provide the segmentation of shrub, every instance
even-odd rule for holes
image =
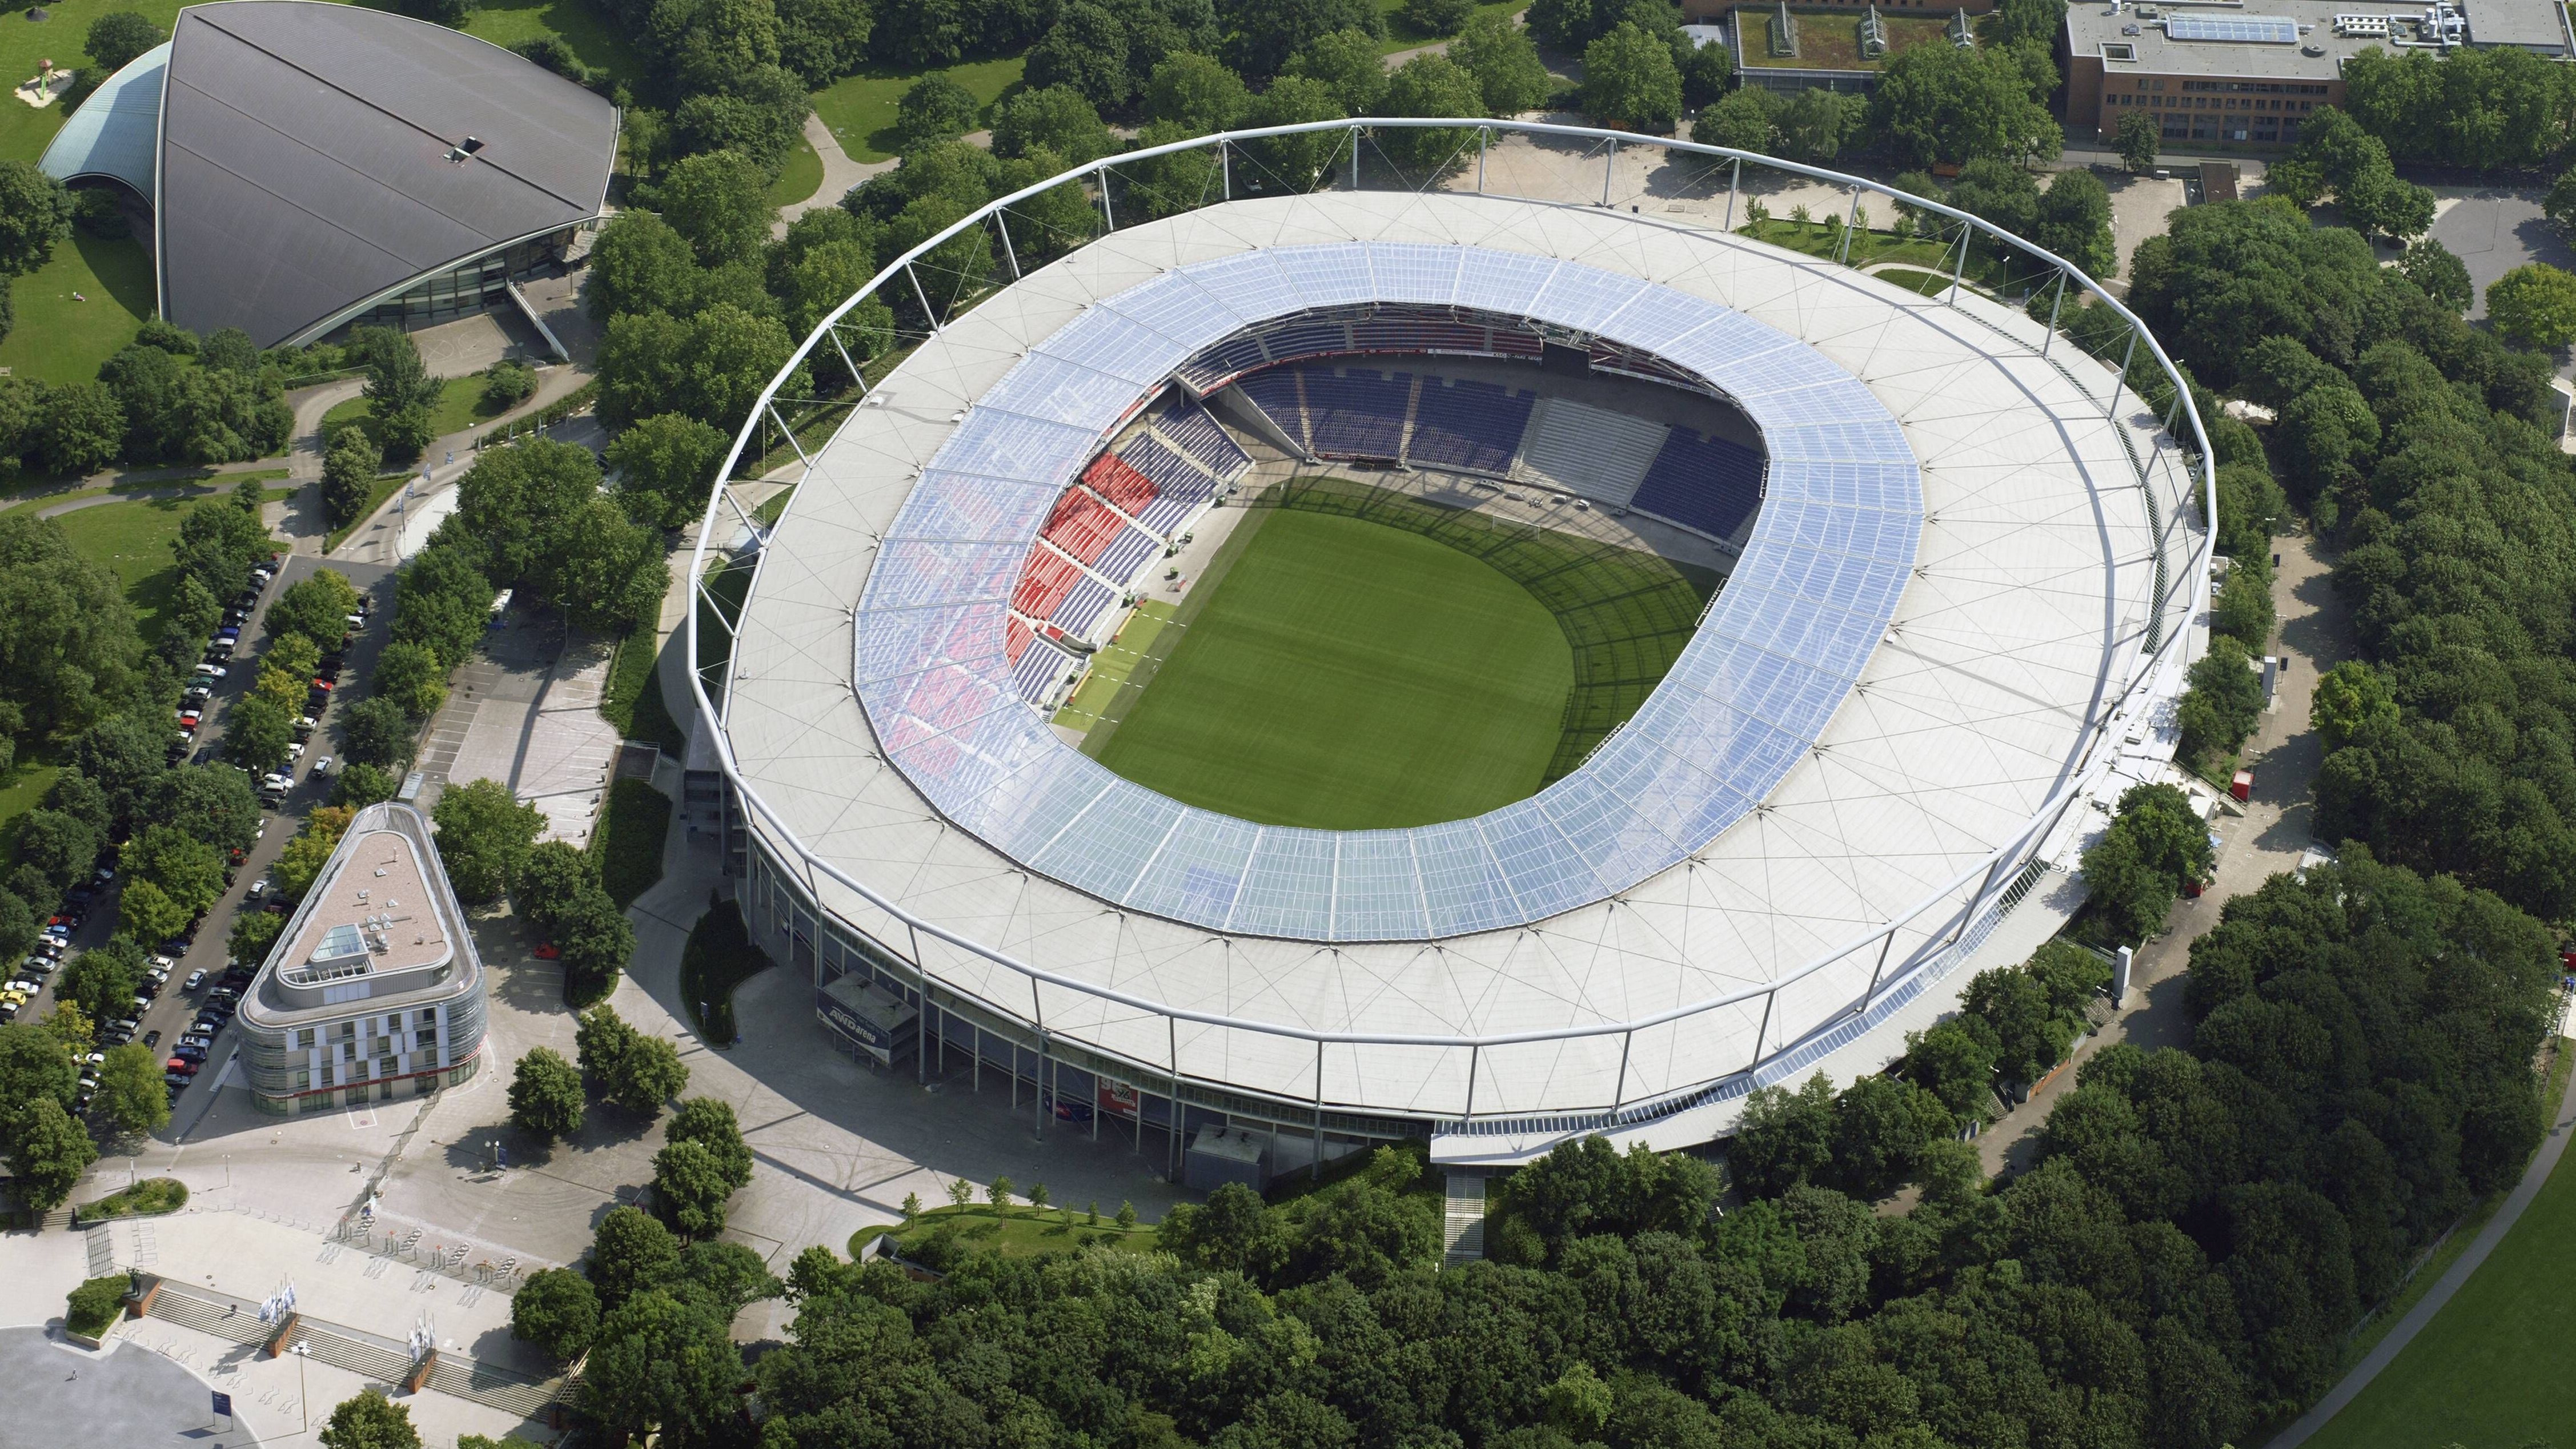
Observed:
[[[124,1296],[129,1286],[129,1279],[121,1274],[90,1279],[77,1286],[68,1296],[66,1326],[69,1332],[94,1339],[112,1326],[123,1311]]]

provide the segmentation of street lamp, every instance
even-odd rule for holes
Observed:
[[[309,1396],[307,1389],[306,1366],[309,1356],[309,1347],[304,1341],[298,1341],[291,1350],[297,1361],[299,1369],[299,1407],[303,1422],[298,1433],[308,1432],[310,1427]]]

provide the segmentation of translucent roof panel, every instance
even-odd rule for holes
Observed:
[[[2174,16],[2167,21],[2167,35],[2174,40],[2272,44],[2296,44],[2299,32],[2298,22],[2292,18],[2268,16],[2194,16]]]
[[[852,678],[886,755],[944,816],[1040,874],[1124,908],[1236,934],[1348,942],[1433,939],[1534,922],[1616,894],[1688,858],[1766,797],[1827,728],[1884,634],[1914,562],[1922,524],[1921,477],[1900,429],[1873,392],[1810,348],[1718,304],[1580,263],[1469,246],[1334,242],[1257,250],[1179,267],[1090,307],[1041,342],[965,416],[922,473],[877,552],[857,610]],[[1480,817],[1405,830],[1350,833],[1265,827],[1188,807],[1116,775],[1062,742],[1014,692],[1000,645],[1009,597],[1055,499],[1116,426],[1176,366],[1253,324],[1370,300],[1459,305],[1553,326],[1668,359],[1739,401],[1764,434],[1771,460],[1765,503],[1732,578],[1647,704],[1590,762],[1542,792]]]

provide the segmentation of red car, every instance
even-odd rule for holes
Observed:
[[[537,959],[546,960],[555,960],[560,958],[562,953],[560,947],[554,943],[546,942],[536,947],[533,954]]]
[[[183,1076],[195,1076],[200,1069],[200,1064],[178,1057],[170,1057],[165,1064],[166,1072]]]
[[[321,677],[316,677],[312,682],[312,688],[326,693],[334,687],[331,680]]]

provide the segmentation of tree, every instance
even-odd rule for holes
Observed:
[[[353,811],[327,806],[310,812],[302,830],[286,844],[271,872],[280,892],[290,899],[300,899],[311,887],[353,819]]]
[[[485,385],[481,400],[486,409],[497,412],[517,406],[533,395],[538,384],[534,368],[525,363],[505,358],[494,363],[484,371]]]
[[[212,904],[223,890],[223,859],[212,844],[175,826],[151,825],[125,847],[124,860],[133,880],[158,886],[193,917]]]
[[[546,817],[537,808],[519,803],[507,786],[493,780],[479,780],[447,789],[433,808],[436,842],[442,863],[461,901],[479,905],[499,899],[515,877]]]
[[[334,777],[330,804],[354,810],[395,799],[403,781],[379,765],[351,760]]]
[[[2148,110],[2132,109],[2123,115],[2116,129],[2115,146],[2125,169],[2133,175],[2153,170],[2160,153],[2161,120],[2159,115]]]
[[[397,770],[410,761],[419,725],[400,702],[378,694],[342,709],[336,728],[345,755],[350,761]]]
[[[308,639],[320,650],[335,649],[346,629],[345,618],[357,608],[358,593],[346,576],[335,570],[323,569],[285,589],[270,606],[265,622],[272,634],[296,634]]]
[[[1060,8],[1057,21],[1027,54],[1025,76],[1029,86],[1039,90],[1063,88],[1077,94],[1094,106],[1122,107],[1135,86],[1129,63],[1133,40],[1126,24],[1108,10],[1087,0],[1074,0]]]
[[[270,911],[254,911],[238,916],[227,939],[228,958],[231,962],[256,966],[263,962],[283,930],[286,918]]]
[[[587,1350],[596,1333],[600,1316],[600,1300],[590,1281],[571,1269],[549,1268],[530,1275],[511,1299],[512,1336],[536,1345],[559,1365],[571,1363]]]
[[[1854,139],[1865,118],[1865,103],[1859,98],[1816,88],[1797,92],[1771,112],[1771,121],[1779,136],[1783,150],[1793,158],[1819,164],[1832,160]]]
[[[2087,169],[2058,172],[2038,199],[2034,220],[2026,238],[2070,262],[2097,280],[2117,276],[2118,258],[2112,230],[2110,200],[2104,184]]]
[[[2464,312],[2475,300],[2476,292],[2464,263],[2437,240],[2425,236],[2410,243],[2398,262],[2398,270],[2433,300],[2453,312]]]
[[[672,1141],[657,1153],[652,1188],[657,1209],[676,1231],[688,1238],[709,1237],[722,1230],[726,1217],[726,1203],[733,1189],[709,1149],[698,1141]]]
[[[1989,1114],[1999,1043],[1991,1026],[1974,1014],[1962,1014],[1920,1032],[1907,1033],[1907,1051],[1898,1066],[1906,1079],[1931,1092],[1956,1120],[1981,1123]]]
[[[1397,16],[1407,29],[1418,35],[1439,37],[1455,35],[1475,10],[1474,0],[1404,0]]]
[[[882,63],[896,70],[913,71],[948,65],[961,56],[965,38],[960,0],[920,0],[916,3],[887,6],[876,17],[870,47]]]
[[[755,257],[768,238],[777,213],[767,196],[768,180],[757,163],[732,151],[715,151],[682,158],[665,175],[656,192],[662,217],[689,246],[699,264],[711,267]]]
[[[135,59],[161,43],[166,37],[158,26],[144,14],[128,10],[105,13],[91,21],[85,34],[84,49],[102,78],[113,75]]]
[[[1776,103],[1769,92],[1756,87],[1744,87],[1727,94],[1710,107],[1704,108],[1692,124],[1691,139],[1698,143],[1750,151],[1768,150],[1773,130],[1772,115]]]
[[[398,328],[363,325],[353,328],[348,348],[349,355],[367,369],[368,377],[364,394],[378,423],[400,411],[433,401],[441,385],[427,373],[426,366],[409,334]]]
[[[0,1025],[0,1143],[5,1143],[16,1130],[20,1115],[41,1101],[48,1101],[68,1111],[77,1096],[77,1072],[69,1054],[54,1036],[28,1021]],[[57,992],[72,994],[68,967]],[[93,1007],[84,1007],[94,1019],[107,1019]]]
[[[1681,78],[1670,48],[1661,37],[1633,23],[1624,23],[1595,40],[1584,50],[1584,109],[1604,123],[1639,131],[1658,132],[1669,128],[1681,111]]]
[[[863,67],[874,22],[873,9],[862,0],[781,0],[776,6],[781,63],[812,89],[821,89]]]
[[[79,954],[55,977],[56,998],[74,1002],[95,1021],[120,1020],[132,1011],[132,1001],[138,990],[146,954],[131,941],[111,943]],[[0,1081],[9,1080],[5,1070],[0,1070]],[[5,1037],[6,1028],[0,1028],[0,1037]]]
[[[641,419],[612,440],[604,457],[610,471],[617,476],[618,496],[636,522],[658,529],[677,528],[698,515],[730,441],[724,433],[697,418],[678,413],[664,413]]]
[[[1936,1096],[1911,1082],[1876,1073],[1861,1076],[1834,1099],[1832,1134],[1832,1171],[1838,1187],[1866,1201],[1885,1196],[1915,1176],[1931,1143],[1946,1139],[1955,1127],[1951,1114]]]
[[[373,684],[380,697],[390,699],[411,717],[424,720],[435,713],[447,697],[446,673],[433,651],[423,645],[408,641],[394,641],[383,648],[374,671]]]
[[[898,102],[895,125],[898,153],[908,153],[930,142],[955,140],[980,125],[982,105],[963,87],[942,73],[933,73],[908,87]]]
[[[1834,1100],[1830,1081],[1817,1072],[1794,1093],[1779,1087],[1759,1088],[1749,1095],[1728,1160],[1738,1180],[1755,1192],[1773,1196],[1824,1171],[1831,1165],[1834,1136]]]
[[[683,312],[689,308],[702,276],[689,242],[667,221],[651,212],[628,210],[613,217],[600,229],[592,248],[585,281],[585,305],[592,319],[604,323],[617,316],[648,311]]]
[[[640,1115],[653,1114],[664,1103],[685,1089],[689,1076],[688,1068],[680,1061],[676,1047],[667,1039],[639,1034],[619,1056],[614,1075],[608,1083],[607,1099],[621,1109]]]
[[[109,1049],[99,1070],[96,1104],[121,1131],[132,1133],[157,1131],[170,1121],[169,1100],[163,1083],[161,1061],[153,1050],[138,1043],[128,1043]]]
[[[1389,78],[1381,105],[1389,113],[1407,116],[1482,115],[1482,93],[1474,78],[1444,56],[1424,53],[1409,60]],[[1470,128],[1382,128],[1373,133],[1378,149],[1414,184],[1456,173],[1471,163],[1475,134]]]
[[[758,315],[727,301],[695,311],[685,322],[656,310],[612,319],[600,349],[601,410],[615,427],[658,413],[681,412],[700,417],[721,428],[732,428],[748,415],[755,399],[792,353],[795,345],[778,319]],[[906,248],[948,223],[924,214],[919,236],[896,233]],[[988,251],[977,276],[991,268]],[[965,214],[962,206],[947,214],[949,219]],[[982,234],[969,232],[969,238],[982,245]],[[795,395],[793,377],[784,395]]]
[[[718,1098],[699,1097],[683,1100],[665,1127],[666,1138],[670,1143],[696,1142],[706,1149],[713,1164],[732,1192],[750,1184],[753,1156],[743,1138],[732,1106]]]
[[[1249,104],[1249,93],[1240,76],[1209,56],[1179,51],[1164,58],[1151,72],[1140,101],[1147,119],[1178,123],[1191,134],[1219,131],[1233,124]]]
[[[120,897],[120,929],[139,942],[155,946],[184,930],[195,916],[189,909],[149,879],[138,878],[128,881]]]
[[[1335,154],[1349,142],[1339,131],[1324,130],[1245,142],[1240,164],[1245,172],[1242,183],[1254,190],[1304,192],[1320,184]],[[1303,77],[1282,77],[1254,99],[1243,123],[1246,128],[1275,127],[1341,119],[1348,114],[1323,83]]]
[[[249,770],[263,773],[276,770],[286,761],[292,739],[293,719],[286,709],[271,699],[255,695],[238,701],[227,713],[222,748],[227,758]]]
[[[515,911],[537,931],[550,935],[583,895],[601,889],[598,862],[593,855],[565,841],[544,841],[531,847],[509,889]]]
[[[2139,785],[2125,791],[2110,829],[2083,855],[2081,867],[2095,907],[2117,940],[2140,943],[2163,928],[2164,919],[2184,881],[2206,875],[2211,859],[2206,827],[2178,789],[2165,785]],[[2017,1066],[2013,1041],[2003,1041],[1999,1067],[2009,1079]],[[2237,646],[2237,668],[2242,671],[2242,649]]]
[[[165,770],[155,781],[149,799],[150,816],[220,851],[249,848],[260,829],[260,807],[250,781],[239,772],[215,766],[184,765]]]
[[[1017,157],[1042,149],[1061,159],[1067,165],[1077,165],[1108,153],[1114,144],[1092,101],[1080,90],[1059,85],[1021,91],[998,105],[993,128],[993,155],[1006,158]]]
[[[89,728],[132,683],[141,648],[123,590],[103,567],[79,556],[58,524],[23,510],[0,518],[0,727],[0,733],[28,739],[70,735]]]
[[[2235,751],[2256,725],[2265,702],[2260,677],[2253,667],[2250,652],[2242,640],[2223,633],[2213,635],[2208,651],[2188,672],[2189,688],[2177,708],[2182,753],[2195,760]]]
[[[2009,54],[1988,48],[1924,45],[1905,50],[1888,62],[1869,103],[1871,127],[1905,165],[1927,166],[1937,162],[1959,163],[1979,157],[2010,161],[2053,158],[2062,147],[2063,131],[2030,92],[2026,76]]]
[[[639,1036],[610,1006],[600,1005],[585,1012],[577,1019],[576,1050],[582,1076],[605,1092],[621,1072],[623,1062]]]
[[[104,385],[92,381],[47,387],[29,429],[34,439],[37,461],[47,472],[73,476],[90,474],[116,460],[126,427],[122,407]]]
[[[63,185],[26,160],[0,160],[0,276],[29,274],[46,265],[56,244],[69,235],[74,208],[71,197]]]
[[[391,1402],[380,1390],[372,1387],[336,1406],[318,1438],[325,1449],[420,1449],[421,1440],[410,1419],[407,1407]]]
[[[28,1207],[39,1212],[50,1211],[67,1200],[98,1153],[88,1131],[75,1121],[56,1097],[46,1094],[19,1111],[10,1127],[9,1165],[16,1178],[17,1196]]]
[[[2576,167],[2570,167],[2554,180],[2544,196],[2543,209],[2544,217],[2563,231],[2576,227]]]
[[[512,1124],[543,1141],[576,1135],[582,1128],[586,1104],[579,1071],[561,1055],[545,1047],[535,1047],[518,1059],[508,1093]]]
[[[1477,80],[1487,114],[1506,116],[1534,108],[1546,100],[1554,86],[1528,34],[1504,15],[1480,13],[1467,22],[1447,51],[1449,58]]]
[[[1388,84],[1388,76],[1374,36],[1361,28],[1344,28],[1315,37],[1288,60],[1285,74],[1318,81],[1329,89],[1338,104],[1350,115],[1363,115],[1378,112]]]
[[[668,1445],[716,1443],[716,1433],[739,1412],[739,1391],[745,1376],[740,1353],[728,1336],[729,1315],[672,1292],[649,1291],[606,1313],[585,1369],[581,1402],[585,1411],[614,1440],[655,1436]]]
[[[679,1273],[681,1245],[661,1222],[633,1207],[613,1208],[600,1223],[585,1267],[603,1313],[615,1311],[633,1296],[669,1284]]]
[[[2486,298],[2491,323],[2499,334],[2526,345],[2555,349],[2576,340],[2576,275],[2543,263],[2529,263],[2513,269],[2487,287]]]
[[[1277,75],[1291,58],[1316,38],[1338,30],[1357,29],[1373,37],[1384,35],[1384,16],[1367,0],[1224,0],[1217,8],[1218,25],[1225,34],[1224,57],[1248,79],[1261,80]]]

